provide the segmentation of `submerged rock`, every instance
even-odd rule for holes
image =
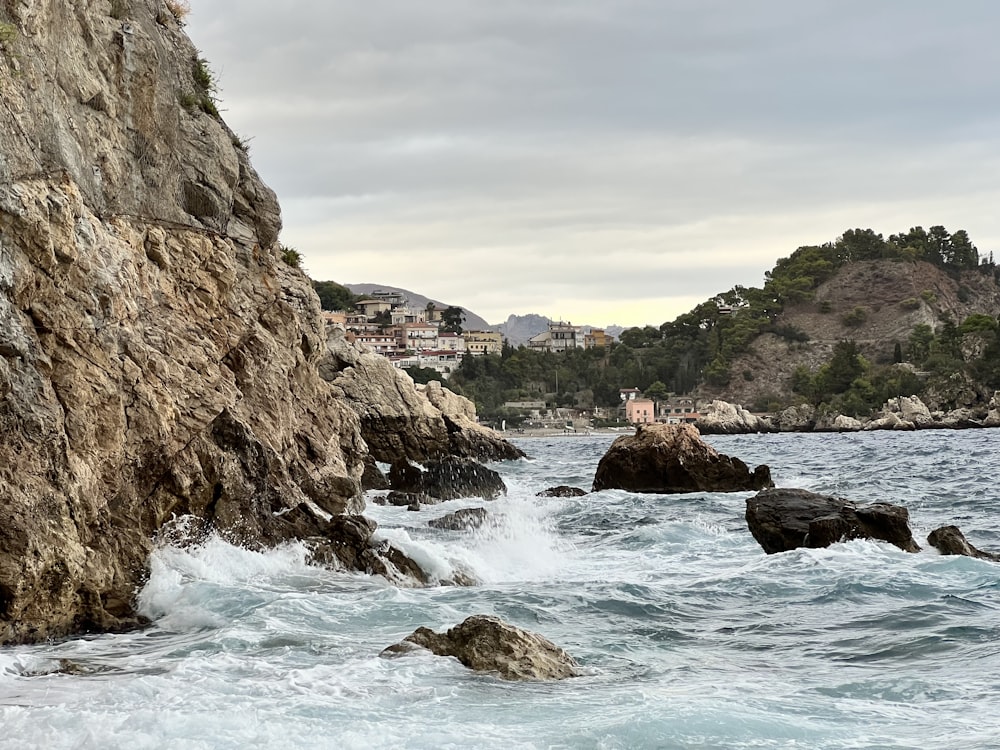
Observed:
[[[995,561],[1000,561],[1000,554],[992,553],[980,550],[967,541],[960,529],[952,524],[934,529],[927,537],[928,543],[939,550],[942,555],[960,555]]]
[[[699,431],[692,425],[677,425],[655,424],[639,426],[635,435],[617,437],[598,465],[592,490],[617,489],[653,493],[717,492],[756,490],[772,486],[769,468],[761,464],[752,473],[741,460],[720,454],[701,439]]]
[[[544,490],[536,494],[537,497],[571,498],[584,496],[588,494],[585,490],[576,487],[561,485]]]
[[[746,501],[746,521],[753,536],[768,555],[801,547],[820,548],[851,539],[874,539],[886,541],[908,552],[917,552],[920,548],[914,540],[908,525],[908,512],[906,508],[886,503],[878,503],[862,506],[845,499],[823,495],[800,489],[765,489]]]
[[[425,627],[419,628],[402,642],[389,647],[381,653],[385,656],[403,655],[417,647],[426,649],[439,656],[453,656],[473,671],[492,672],[507,680],[557,680],[580,675],[579,667],[569,654],[542,636],[506,623],[494,616],[474,615],[444,633],[437,633]]]

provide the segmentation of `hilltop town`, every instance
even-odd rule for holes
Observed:
[[[498,331],[463,329],[464,316],[461,307],[441,307],[430,301],[423,307],[411,306],[404,293],[393,291],[376,290],[356,301],[351,311],[323,311],[327,324],[343,326],[349,340],[357,342],[386,357],[399,369],[410,370],[417,368],[434,370],[445,380],[458,368],[465,357],[501,354],[505,339]],[[561,353],[573,349],[606,349],[613,339],[601,329],[574,326],[568,322],[559,321],[550,323],[547,330],[531,338],[526,345],[533,350]]]

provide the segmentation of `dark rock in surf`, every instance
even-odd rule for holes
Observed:
[[[432,505],[440,502],[440,500],[425,493],[402,492],[394,490],[385,495],[385,503],[389,505],[400,507],[414,505]]]
[[[438,460],[426,461],[423,470],[406,461],[394,462],[390,468],[389,477],[393,489],[401,492],[422,493],[441,500],[449,500],[466,497],[476,497],[491,500],[507,492],[506,486],[497,472],[471,459],[451,457]]]
[[[428,521],[428,526],[439,529],[458,531],[479,528],[487,521],[489,514],[485,508],[466,508],[445,515],[441,517]]]
[[[372,538],[378,523],[364,516],[346,514],[334,516],[327,521],[320,519],[308,520],[311,514],[304,505],[285,515],[297,515],[295,526],[298,532],[292,538],[304,538],[311,545],[311,560],[315,563],[382,576],[395,583],[405,586],[423,585],[429,583],[429,577],[425,571],[402,551],[385,541],[377,542]],[[306,533],[306,528],[311,525],[312,534]]]
[[[474,615],[444,633],[437,633],[425,627],[419,628],[402,642],[389,647],[382,652],[383,657],[407,654],[417,648],[424,648],[439,656],[453,656],[473,671],[492,672],[507,680],[557,680],[580,675],[579,667],[569,654],[542,636],[506,623],[496,617],[484,615]]]
[[[537,497],[571,498],[584,496],[588,493],[584,490],[576,487],[561,485],[544,490],[536,494]]]
[[[927,537],[928,543],[939,550],[942,555],[960,555],[1000,562],[1000,554],[992,553],[980,550],[967,541],[960,529],[953,525],[948,525],[933,530]]]
[[[361,486],[362,490],[384,490],[390,488],[389,480],[379,468],[373,456],[369,455],[365,456],[363,473],[361,479]]]
[[[918,552],[920,548],[913,539],[908,523],[908,512],[906,508],[886,503],[878,503],[862,506],[846,499],[823,495],[800,489],[766,489],[746,501],[746,520],[750,531],[766,553],[771,554],[803,547],[810,548],[822,548],[838,542],[854,539],[874,539],[888,542],[908,552]]]
[[[618,489],[647,493],[720,492],[754,490],[773,486],[767,465],[759,465],[752,473],[740,459],[722,455],[702,440],[698,428],[688,424],[678,425],[653,424],[639,426],[635,435],[617,437],[598,465],[592,490]]]

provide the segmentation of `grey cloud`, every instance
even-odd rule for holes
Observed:
[[[390,270],[405,278],[384,281],[414,288],[413,277],[457,295],[464,282],[420,266],[430,254],[446,252],[477,267],[513,259],[535,268],[529,282],[497,272],[510,304],[468,272],[479,299],[497,299],[497,316],[600,293],[641,294],[677,299],[759,281],[762,271],[799,244],[824,241],[856,223],[889,233],[916,223],[965,226],[982,249],[1000,240],[1000,225],[980,209],[997,191],[1000,49],[993,39],[1000,8],[987,1],[872,0],[624,0],[483,2],[479,0],[402,0],[270,2],[219,0],[194,7],[189,31],[222,78],[223,109],[231,126],[250,141],[254,164],[283,200],[287,236],[300,245],[313,272],[351,281],[338,273],[371,264],[370,279]],[[622,285],[607,270],[610,257],[652,270],[642,282]]]

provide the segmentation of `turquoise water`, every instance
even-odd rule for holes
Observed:
[[[138,601],[155,624],[143,632],[0,650],[0,748],[996,748],[1000,739],[1000,563],[939,556],[932,550],[910,555],[880,543],[856,542],[765,557],[745,527],[745,493],[659,496],[612,491],[575,499],[536,499],[535,492],[558,483],[588,487],[610,437],[561,437],[521,441],[532,460],[498,464],[511,492],[495,502],[454,501],[416,513],[393,507],[369,506],[381,532],[442,577],[459,568],[481,581],[475,588],[396,589],[380,579],[309,567],[299,545],[260,555],[213,540],[200,547],[159,549]],[[777,484],[908,506],[917,540],[938,525],[955,522],[981,549],[1000,550],[999,430],[980,431],[711,437],[709,443],[752,464],[768,462]],[[455,661],[421,654],[388,661],[377,654],[421,625],[446,629],[473,613],[491,613],[546,636],[572,653],[584,667],[585,676],[557,683],[510,683],[470,672]],[[474,533],[428,529],[427,519],[477,503],[490,508],[497,523]],[[61,660],[71,660],[77,674],[59,672]]]

